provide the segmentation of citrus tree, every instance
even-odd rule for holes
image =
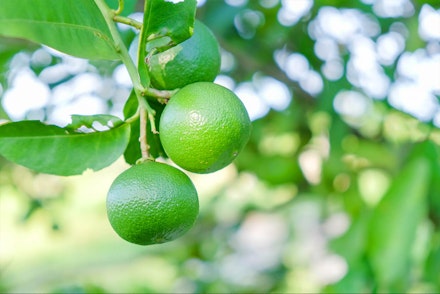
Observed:
[[[106,188],[107,207],[101,200],[94,214],[103,219],[100,209],[105,209],[112,228],[127,242],[144,245],[168,242],[157,246],[136,246],[113,236],[106,240],[84,215],[82,205],[73,221],[93,231],[84,249],[78,246],[69,257],[51,252],[59,267],[68,268],[66,276],[50,268],[45,260],[6,271],[0,285],[5,291],[26,292],[33,290],[69,293],[154,292],[224,293],[239,292],[316,293],[364,293],[440,292],[440,194],[439,33],[440,8],[438,1],[398,0],[394,1],[260,0],[198,1],[189,0],[113,1],[109,0],[49,1],[13,1],[0,0],[0,77],[2,100],[0,111],[0,199],[8,199],[8,194],[29,195],[23,203],[23,219],[31,222],[44,210],[56,232],[68,226],[59,214],[69,214],[68,189],[57,188],[58,197],[45,198],[37,185],[45,186],[40,173],[65,176],[79,175],[88,169],[98,171],[110,165],[123,155],[128,167]],[[14,81],[16,71],[26,67],[50,90],[52,100],[40,102],[14,95],[18,108],[11,103],[12,94],[32,80]],[[89,98],[78,113],[63,119],[56,110],[83,98]],[[70,95],[64,86],[80,83],[89,87],[89,92]],[[87,112],[97,98],[105,107],[95,113]],[[75,236],[69,239],[70,229],[64,229],[63,238],[76,245]],[[120,73],[127,71],[128,81],[121,81]],[[193,182],[204,188],[197,194]],[[13,162],[37,172],[20,169]],[[8,201],[0,209],[6,215]],[[83,202],[92,202],[90,194]],[[50,69],[59,67],[54,75]]]
[[[120,15],[124,8],[124,1],[119,1],[117,10],[110,9],[105,1],[87,1],[74,3],[54,1],[53,9],[47,10],[47,2],[36,3],[37,8],[29,14],[25,0],[14,4],[2,3],[2,15],[3,29],[0,33],[12,37],[27,38],[74,56],[93,59],[121,60],[126,67],[133,84],[132,99],[127,99],[125,122],[108,114],[99,114],[88,116],[74,115],[70,124],[62,128],[37,121],[23,121],[6,123],[0,127],[0,152],[5,158],[40,172],[66,176],[80,174],[87,169],[99,170],[107,166],[124,154],[131,164],[142,164],[142,167],[133,167],[118,178],[110,190],[107,204],[110,221],[115,231],[128,241],[139,244],[152,244],[170,241],[181,235],[191,227],[197,217],[198,203],[197,192],[187,176],[174,168],[145,162],[152,161],[161,154],[170,156],[175,163],[190,171],[206,173],[216,171],[231,163],[249,139],[250,121],[247,112],[239,98],[230,90],[212,83],[220,70],[220,54],[218,44],[214,36],[204,24],[195,21],[196,1],[145,1],[143,23]],[[140,30],[137,46],[136,65],[116,26],[117,22],[130,25]],[[156,120],[160,120],[160,134],[156,128]],[[106,130],[98,131],[95,124],[99,124]],[[132,123],[138,126],[130,132]],[[147,141],[154,142],[154,150]],[[153,106],[149,105],[151,100],[157,103]],[[162,152],[162,140],[166,153]],[[130,141],[138,147],[129,146]]]

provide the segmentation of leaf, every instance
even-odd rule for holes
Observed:
[[[364,259],[366,248],[366,242],[368,223],[370,216],[369,211],[366,210],[355,216],[350,227],[345,234],[336,239],[330,240],[330,248],[339,255],[343,257],[347,264],[348,268],[346,275],[330,287],[332,293],[364,293],[367,288],[367,282],[369,275],[366,263],[365,264]]]
[[[129,142],[127,147],[124,153],[124,157],[127,163],[132,165],[136,163],[136,161],[142,157],[140,146],[139,138],[140,132],[140,120],[138,119],[130,124],[131,129],[131,133]],[[155,158],[162,157],[167,157],[160,142],[159,134],[153,134],[150,127],[147,127],[147,135],[150,155]],[[132,92],[124,107],[124,114],[125,118],[131,117],[136,111],[138,103],[134,92]],[[156,126],[160,125],[159,124],[159,120],[161,112],[163,111],[164,105],[153,101],[149,101],[150,106],[152,106],[156,111]]]
[[[148,40],[156,39],[160,37],[169,37],[174,45],[178,44],[189,38],[192,34],[195,20],[196,0],[186,0],[182,1],[170,0],[152,0],[146,2],[144,18],[144,28],[143,32],[147,37]]]
[[[429,186],[429,192],[428,199],[430,211],[430,215],[431,219],[435,222],[440,223],[440,146],[430,140],[426,140],[415,145],[412,151],[413,155],[425,157],[430,163],[431,174],[431,178]]]
[[[148,46],[148,51],[159,47],[164,50],[172,46],[180,43],[192,36],[194,26],[196,7],[196,0],[184,0],[183,2],[174,0],[151,0],[145,2],[144,13],[143,26],[140,33],[139,44],[140,48],[145,48],[145,50],[139,50],[138,59],[138,70],[142,83],[144,87],[149,87],[150,80],[147,66],[145,61],[147,54],[147,41],[155,43],[153,46]],[[162,38],[166,37],[165,42]]]
[[[372,268],[379,286],[379,291],[402,291],[406,288],[411,260],[411,251],[416,235],[417,228],[426,210],[428,187],[430,180],[430,163],[425,157],[415,157],[405,165],[401,172],[396,176],[389,190],[379,203],[373,212],[372,218],[369,224],[368,255]]]
[[[90,59],[109,59],[111,60],[120,59],[105,19],[101,12],[93,0],[60,1],[58,0],[16,0],[12,1],[6,0],[0,0],[0,35],[26,39],[43,44],[65,53],[78,57]]]
[[[368,222],[370,218],[370,214],[369,211],[363,211],[354,217],[351,225],[349,229],[343,235],[336,239],[332,240],[331,239],[330,248],[338,254],[344,257],[349,265],[359,263],[361,263],[362,259],[364,256],[366,248],[366,239],[368,227]]]
[[[439,272],[440,264],[440,238],[439,240],[438,235],[437,233],[437,238],[433,238],[432,240],[431,251],[428,256],[427,259],[425,266],[425,279],[431,282],[435,287],[436,288],[435,293],[440,293],[440,270]]]
[[[327,286],[323,293],[371,293],[369,282],[369,273],[367,265],[364,263],[356,263],[348,268],[346,275],[340,280],[334,284]]]
[[[19,122],[8,123],[0,126],[0,155],[11,161],[37,171],[40,172],[65,176],[80,174],[87,169],[99,170],[109,165],[119,158],[127,146],[130,134],[129,126],[126,123],[119,126],[103,132],[81,133],[69,133],[67,129],[64,129],[57,126],[44,124],[38,121],[23,121]]]
[[[84,128],[92,131],[96,131],[100,128],[107,130],[120,125],[123,123],[120,119],[114,116],[110,115],[104,115],[72,115],[72,122],[67,126],[65,128],[70,131],[83,132],[80,128]]]

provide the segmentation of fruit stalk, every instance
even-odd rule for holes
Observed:
[[[122,23],[133,27],[139,30],[141,30],[142,26],[142,23],[130,18],[121,16],[116,14],[116,11],[114,17],[113,15],[113,20],[116,22]]]
[[[171,90],[160,90],[153,88],[145,88],[143,92],[142,91],[142,95],[156,98],[158,101],[162,103],[166,103],[179,89]]]
[[[141,81],[141,71],[144,77],[142,77],[146,84],[149,84],[148,73],[137,68],[130,56],[126,47],[125,46],[115,25],[113,17],[115,12],[109,9],[103,0],[94,0],[106,20],[109,29],[111,33],[117,49],[122,61],[126,67],[133,85],[134,90],[139,104],[141,120],[140,133],[141,151],[143,155],[146,151],[146,158],[148,158],[148,145],[146,139],[146,133],[147,124],[141,121],[147,122],[147,114],[150,121],[152,130],[156,130],[154,121],[155,111],[144,98],[142,93],[144,93],[148,87],[144,87]],[[137,55],[138,55],[138,60],[143,60],[145,53],[141,48],[145,48],[146,39],[142,31],[143,26],[141,26],[141,31]],[[120,10],[122,1],[119,1],[119,6],[118,11]]]
[[[147,117],[148,114],[146,109],[142,106],[140,109],[140,135],[139,139],[140,143],[140,147],[142,156],[141,160],[143,161],[148,159],[150,158],[148,141],[147,140],[147,126],[148,122]]]

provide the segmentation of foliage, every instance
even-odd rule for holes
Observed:
[[[50,242],[61,245],[59,234],[68,243],[37,258],[10,266],[7,257],[0,260],[4,277],[0,282],[0,290],[13,292],[36,291],[101,293],[112,292],[320,292],[334,293],[373,292],[440,292],[440,132],[438,126],[439,85],[434,72],[428,75],[425,70],[439,61],[439,36],[423,29],[426,15],[438,15],[440,7],[436,1],[301,1],[304,6],[288,4],[295,1],[207,1],[197,9],[197,17],[213,30],[222,48],[222,71],[218,81],[230,86],[252,111],[253,128],[250,142],[233,167],[195,182],[201,191],[200,218],[186,237],[161,247],[137,248],[114,241],[114,236],[101,229],[102,209],[104,199],[92,193],[74,202],[73,182],[28,171],[0,158],[0,194],[2,222],[9,216],[23,217],[34,231],[48,221],[55,237],[48,233]],[[139,158],[136,109],[137,94],[150,83],[143,50],[129,65],[130,46],[136,36],[145,42],[153,34],[162,51],[187,38],[194,14],[187,6],[195,7],[195,0],[174,6],[168,1],[164,11],[158,0],[147,2],[148,11],[141,22],[150,24],[140,33],[114,25],[103,1],[81,1],[82,6],[59,0],[49,10],[45,1],[34,1],[31,10],[27,1],[0,0],[0,35],[30,39],[75,56],[92,59],[80,70],[46,82],[43,78],[50,68],[68,63],[66,56],[20,39],[0,37],[1,119],[17,121],[0,126],[0,154],[11,160],[21,160],[32,168],[43,166],[39,154],[48,154],[43,163],[51,166],[50,160],[63,161],[57,171],[42,169],[38,171],[62,174],[80,174],[87,168],[99,169],[112,164],[122,153],[130,164]],[[113,84],[110,95],[95,89],[106,108],[104,117],[85,112],[73,117],[70,126],[55,126],[55,99],[15,117],[8,109],[8,92],[14,90],[14,78],[24,66],[43,82],[53,94],[84,74],[96,74]],[[116,79],[120,64],[123,60],[131,75],[136,64],[139,77],[133,79],[134,89],[125,87]],[[15,236],[5,247],[14,248],[11,243],[29,239],[20,225],[10,224],[14,231],[2,228],[2,239]],[[151,154],[156,157],[164,154],[160,144],[149,129]],[[125,1],[124,17],[146,8],[135,1]],[[406,92],[421,102],[410,107],[403,103]],[[160,114],[162,105],[147,95],[150,106]],[[42,33],[46,27],[35,24],[42,21],[51,23],[51,34]],[[48,62],[36,62],[38,54],[49,55]],[[8,211],[9,203],[19,203],[21,208]],[[94,178],[90,187],[106,186]],[[78,216],[70,219],[71,203]],[[116,10],[118,1],[107,1]],[[92,165],[87,157],[100,159]],[[87,173],[78,180],[85,185]],[[58,268],[69,268],[63,276]],[[35,252],[43,252],[34,242]],[[102,182],[108,176],[104,168]],[[182,10],[171,13],[171,7]],[[169,30],[162,30],[165,21]],[[128,139],[128,124],[132,132]]]
[[[116,20],[138,27],[133,19],[119,17],[119,11],[113,11],[102,1],[93,1],[87,0],[79,3],[55,1],[51,9],[47,9],[47,1],[35,3],[37,8],[30,13],[26,10],[27,1],[20,1],[12,5],[8,2],[3,4],[0,19],[3,24],[1,34],[11,37],[25,38],[48,46],[70,55],[92,59],[121,60],[126,66],[133,83],[134,92],[140,106],[138,111],[133,118],[128,118],[125,127],[114,126],[107,132],[107,136],[100,136],[105,132],[95,132],[91,135],[77,136],[72,141],[71,133],[66,131],[73,126],[68,126],[63,129],[38,123],[28,126],[19,122],[17,127],[13,122],[1,127],[2,147],[1,154],[6,158],[41,172],[65,175],[81,174],[86,168],[99,169],[107,166],[115,161],[126,149],[129,137],[128,124],[139,117],[139,113],[147,110],[152,118],[155,112],[142,96],[148,91],[149,79],[144,60],[146,56],[145,50],[138,50],[137,60],[139,69],[137,69],[115,25]],[[141,31],[138,48],[147,48],[147,41],[152,42],[165,37],[171,39],[157,48],[167,47],[183,42],[191,36],[194,23],[195,1],[185,1],[179,4],[157,1],[146,1],[143,24]],[[86,160],[84,166],[76,166],[70,162],[63,162],[62,158],[66,158],[73,153],[71,148],[60,148],[57,142],[59,137],[64,137],[63,144],[67,141],[73,142],[74,149],[81,154],[90,154],[99,163],[93,163]],[[53,154],[53,160],[44,162],[25,150],[36,143],[38,143],[37,154]],[[108,115],[103,117],[91,116],[80,120],[91,120],[92,124],[106,119]],[[104,147],[102,155],[106,160],[88,151],[93,150],[100,152],[100,147]],[[170,21],[168,13],[179,15],[179,21]],[[31,129],[36,129],[35,136],[36,140],[29,138]],[[72,118],[72,124],[78,124],[78,115]],[[120,2],[119,10],[123,9],[123,2]],[[151,128],[154,134],[154,117]],[[122,135],[116,134],[122,130]],[[98,140],[91,140],[92,136]]]

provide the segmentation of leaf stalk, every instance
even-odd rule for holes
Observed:
[[[117,15],[121,14],[124,9],[124,0],[118,0],[118,9],[114,11],[115,15]]]
[[[117,22],[131,26],[139,30],[143,29],[142,28],[142,23],[130,18],[121,16],[116,14],[116,11],[114,17],[113,15],[113,19],[116,23]]]

